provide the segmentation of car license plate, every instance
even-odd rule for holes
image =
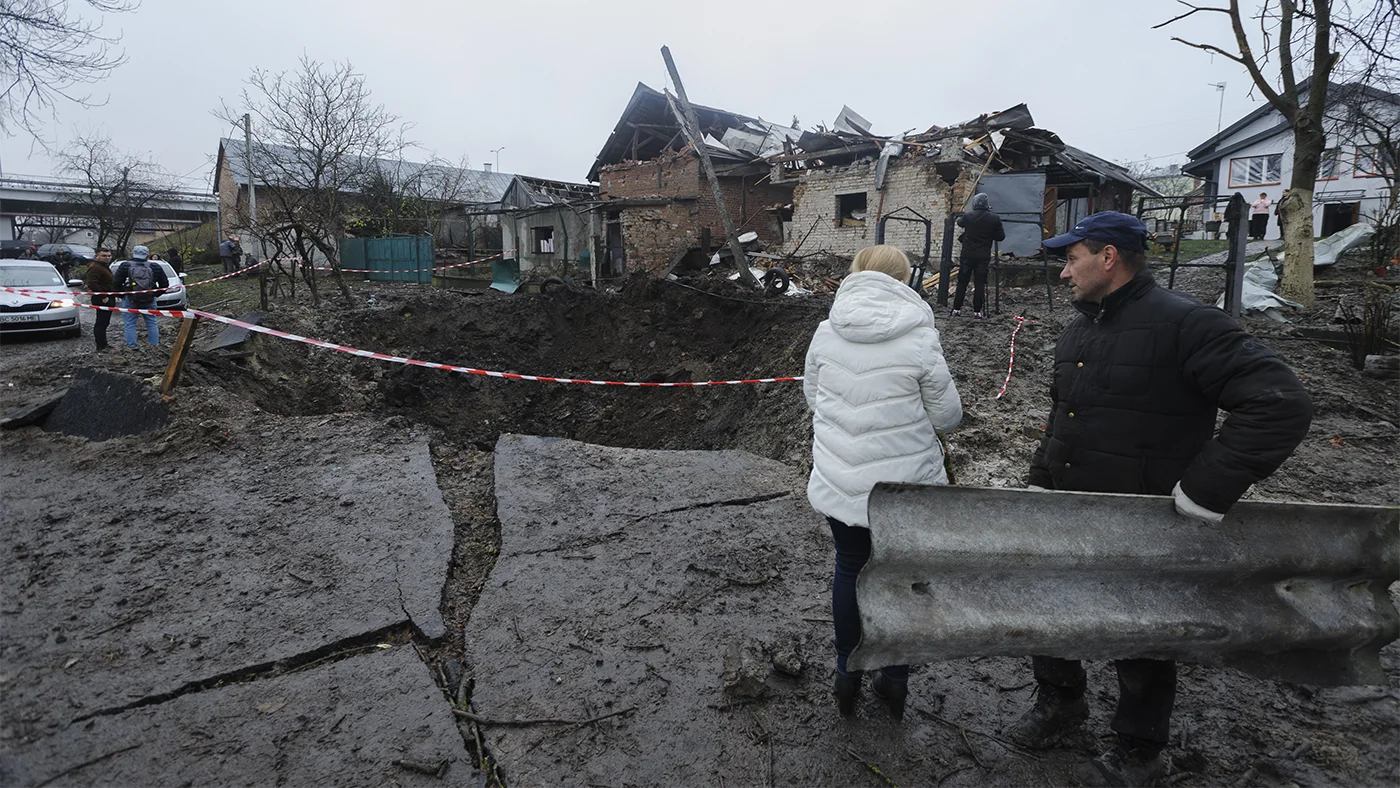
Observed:
[[[41,315],[35,314],[0,314],[0,322],[37,322],[41,319]]]

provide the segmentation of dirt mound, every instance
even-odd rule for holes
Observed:
[[[169,407],[152,388],[136,377],[90,368],[82,368],[77,371],[72,385],[55,410],[44,423],[44,429],[99,441],[124,436],[152,432],[164,427],[169,420]]]

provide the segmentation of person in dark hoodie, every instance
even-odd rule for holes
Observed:
[[[976,193],[971,201],[970,210],[958,219],[958,225],[963,228],[959,270],[955,298],[951,314],[956,317],[961,314],[969,281],[973,279],[975,286],[973,301],[974,318],[984,318],[986,288],[993,242],[1005,240],[1005,231],[1000,217],[992,211],[988,194]]]
[[[115,291],[114,275],[110,269],[111,251],[104,248],[96,251],[93,261],[88,266],[84,280],[84,289],[92,293],[91,302],[94,306],[115,306],[115,296],[109,294]],[[108,348],[107,333],[112,313],[106,310],[96,310],[94,330],[94,335],[97,351],[102,352]]]

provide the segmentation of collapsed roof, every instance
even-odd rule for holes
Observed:
[[[693,104],[709,156],[723,162],[781,165],[790,170],[818,169],[876,157],[882,159],[877,179],[877,189],[891,159],[939,155],[941,161],[965,160],[996,173],[1044,168],[1052,180],[1099,184],[1116,182],[1157,197],[1158,191],[1132,177],[1126,168],[1068,145],[1052,132],[1036,128],[1026,103],[945,127],[934,125],[918,135],[875,136],[870,122],[845,105],[830,128],[803,130],[720,109]],[[630,161],[650,161],[666,152],[686,148],[687,142],[677,119],[680,114],[673,97],[639,82],[616,126],[597,157],[588,177],[596,182],[602,168]],[[944,149],[954,145],[962,147],[951,154]]]

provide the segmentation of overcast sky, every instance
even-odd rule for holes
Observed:
[[[250,69],[292,70],[303,53],[317,60],[350,60],[388,110],[415,124],[411,136],[424,150],[454,160],[466,155],[477,168],[500,146],[500,170],[582,182],[639,80],[659,90],[668,82],[659,47],[670,45],[691,100],[774,121],[831,124],[844,102],[863,115],[880,135],[953,123],[1026,101],[1038,125],[1056,132],[1068,143],[1121,163],[1153,156],[1170,163],[1216,131],[1219,93],[1207,83],[1226,81],[1224,124],[1259,106],[1242,67],[1169,40],[1173,34],[1225,42],[1220,14],[1155,32],[1151,26],[1180,12],[1171,0],[1001,0],[995,3],[936,0],[873,3],[698,0],[692,3],[399,0],[245,0],[232,6],[199,0],[144,0],[137,12],[105,18],[105,29],[121,32],[129,61],[92,92],[109,103],[91,110],[62,105],[48,132],[60,145],[80,130],[103,129],[119,148],[147,154],[191,188],[206,188],[218,139],[233,130],[210,114],[224,100],[234,107]],[[0,164],[6,174],[52,174],[56,165],[27,137],[0,138]]]

